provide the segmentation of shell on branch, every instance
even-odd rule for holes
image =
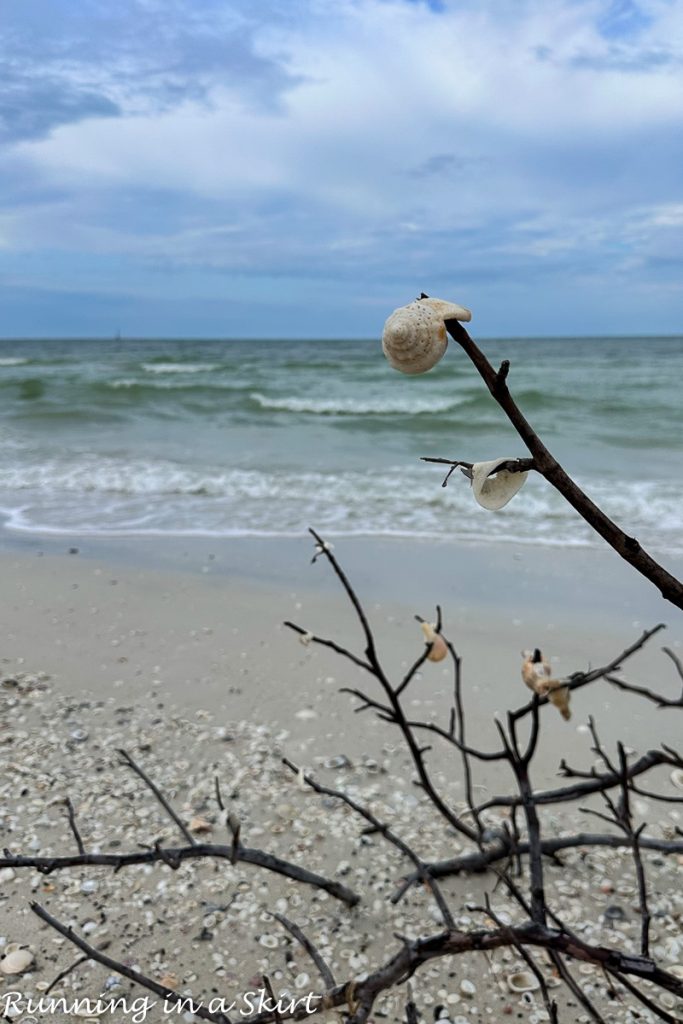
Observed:
[[[472,491],[477,502],[485,509],[496,511],[502,509],[521,488],[524,484],[528,476],[527,472],[512,472],[502,469],[497,471],[497,467],[506,462],[513,460],[509,457],[505,457],[483,462],[475,463],[472,467]]]
[[[448,337],[445,324],[447,320],[471,321],[471,312],[460,305],[436,298],[422,298],[394,311],[385,322],[382,339],[382,345],[385,356],[392,367],[404,373],[412,375],[424,373],[433,368],[446,352]]]

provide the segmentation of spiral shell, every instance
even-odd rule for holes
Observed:
[[[460,305],[435,298],[422,298],[394,311],[386,321],[383,332],[382,343],[384,354],[392,367],[406,374],[420,374],[428,371],[441,359],[445,352],[448,340],[445,321],[451,319],[471,321],[471,312]]]

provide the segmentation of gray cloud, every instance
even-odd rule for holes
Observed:
[[[4,5],[0,37],[0,130],[6,139],[39,138],[57,126],[91,117],[107,117],[172,108],[185,100],[208,101],[212,90],[221,86],[238,89],[241,100],[270,109],[276,108],[283,92],[301,80],[289,73],[280,62],[258,54],[255,42],[256,25],[220,1],[206,0],[198,8],[182,0],[125,0],[113,6],[90,0],[75,4],[55,4],[48,0],[22,0],[22,4]]]

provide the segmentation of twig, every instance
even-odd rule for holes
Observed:
[[[430,890],[441,914],[445,925],[449,929],[455,929],[455,924],[452,915],[436,881],[433,879],[419,856],[384,823],[379,820],[369,809],[358,803],[342,791],[323,786],[310,776],[304,773],[303,778],[304,782],[318,794],[332,797],[340,800],[371,824],[374,830],[380,834],[413,862],[421,879]],[[300,776],[300,769],[285,756],[282,761],[295,775]]]
[[[190,845],[195,845],[196,841],[187,827],[182,821],[158,788],[155,784],[138,764],[133,759],[127,751],[123,749],[119,749],[118,751],[123,763],[132,769],[151,791],[169,816],[174,822]]]
[[[308,954],[313,961],[320,974],[327,989],[332,989],[337,984],[331,969],[313,943],[298,926],[283,915],[276,912],[271,912],[273,917],[296,939]]]

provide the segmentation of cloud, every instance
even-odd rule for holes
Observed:
[[[674,256],[670,221],[683,201],[681,184],[683,63],[676,43],[683,21],[681,0],[570,0],[549,5],[538,0],[427,3],[404,0],[265,0],[260,4],[224,0],[192,5],[183,0],[126,0],[112,9],[94,1],[60,6],[25,0],[1,31],[6,49],[12,43],[11,72],[24,90],[0,162],[0,245],[8,260],[41,251],[44,262],[24,265],[21,284],[50,289],[50,261],[61,261],[57,287],[69,288],[69,268],[76,282],[90,256],[96,265],[90,294],[106,293],[112,283],[135,289],[137,309],[147,290],[156,310],[182,290],[224,302],[262,282],[265,303],[293,296],[336,295],[344,287],[355,310],[348,318],[357,328],[371,292],[386,301],[433,286],[472,288],[490,308],[516,293],[529,311],[541,292],[548,329],[569,288],[585,288],[597,320],[626,308],[623,297],[655,286]],[[492,326],[503,319],[493,308]]]

